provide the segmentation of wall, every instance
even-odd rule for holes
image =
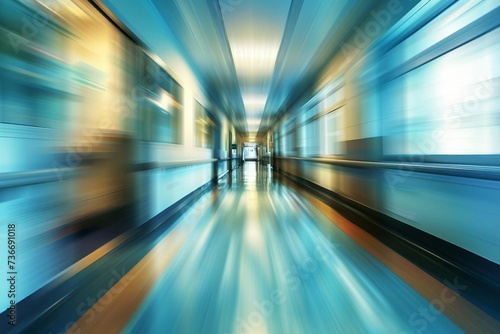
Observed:
[[[500,149],[492,136],[498,129],[498,88],[500,69],[493,59],[499,50],[498,25],[493,16],[499,12],[498,4],[490,2],[441,2],[415,3],[387,1],[380,4],[353,32],[317,79],[317,89],[298,98],[293,110],[280,121],[274,131],[279,135],[276,164],[279,169],[308,180],[345,197],[461,247],[496,263],[500,262],[500,230],[497,223],[500,212],[497,204],[500,200],[498,168]],[[380,19],[380,13],[386,13],[384,21]]]

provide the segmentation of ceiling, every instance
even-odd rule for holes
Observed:
[[[172,31],[206,85],[205,89],[217,108],[229,118],[238,132],[251,138],[266,132],[280,113],[288,109],[294,102],[315,80],[319,73],[345,38],[351,33],[361,18],[365,17],[376,1],[372,0],[192,0],[128,0],[153,6]]]

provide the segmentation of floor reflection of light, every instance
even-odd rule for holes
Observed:
[[[246,196],[246,206],[245,229],[245,233],[244,237],[246,244],[252,248],[256,247],[260,247],[263,243],[264,237],[258,217],[258,212],[259,208],[258,201],[258,193],[255,191],[248,191]]]
[[[264,236],[261,229],[260,225],[257,221],[253,220],[249,220],[246,225],[244,239],[245,237],[245,242],[246,246],[248,246],[252,248],[257,248],[261,247],[264,243]]]
[[[167,255],[170,248],[184,238],[182,248],[167,269],[168,274],[155,291],[129,324],[123,333],[133,333],[144,329],[148,332],[159,332],[168,328],[169,332],[264,333],[399,332],[410,330],[407,318],[427,302],[386,268],[369,256],[344,233],[332,231],[334,225],[321,213],[316,211],[296,193],[282,184],[276,183],[271,188],[265,185],[270,179],[270,169],[248,161],[237,173],[238,183],[223,192],[221,200],[198,218],[186,217],[184,224],[194,224],[189,237],[172,230],[174,239],[168,240],[169,247],[163,248],[154,256],[160,259]],[[437,317],[430,325],[435,332],[458,331],[446,317]]]
[[[257,183],[257,163],[255,162],[246,162],[243,167],[243,171],[244,175],[243,174],[244,186],[248,189],[256,189]]]

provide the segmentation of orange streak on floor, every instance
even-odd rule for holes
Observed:
[[[89,333],[93,334],[98,333],[120,333],[141,304],[159,278],[164,272],[188,237],[195,225],[190,229],[181,228],[181,224],[178,224],[136,265],[118,282],[91,307],[66,333],[80,334]],[[217,198],[218,192],[214,191],[212,196],[206,198],[207,203],[191,214],[202,214],[213,202]],[[183,219],[194,219],[188,216]]]
[[[363,229],[352,223],[330,207],[305,191],[298,187],[294,186],[295,191],[296,190],[351,238],[386,266],[430,302],[434,301],[438,305],[444,305],[443,313],[450,319],[463,329],[466,333],[500,333],[500,322],[499,322],[462,297],[409,261],[394,251]],[[451,301],[447,303],[444,301]]]

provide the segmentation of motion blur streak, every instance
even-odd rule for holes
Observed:
[[[352,333],[499,332],[500,323],[500,1],[493,0],[0,0],[0,333],[99,333],[103,332],[238,333]]]
[[[239,177],[217,202],[217,208],[208,211],[203,217],[151,291],[125,329],[125,333],[145,332],[192,333],[328,333],[336,332],[379,333],[414,332],[408,320],[410,314],[429,303],[338,229],[331,230],[327,236],[319,226],[331,223],[314,208],[289,188],[271,179],[271,173],[267,168],[248,163],[237,172]],[[442,315],[429,325],[432,332],[461,333],[460,329]]]

